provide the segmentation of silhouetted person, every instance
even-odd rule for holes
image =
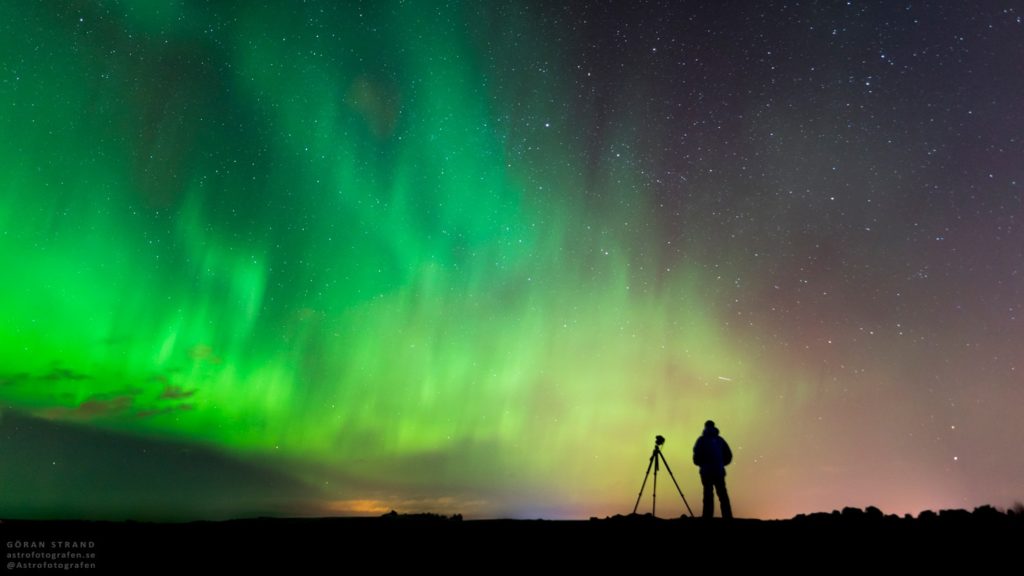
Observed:
[[[732,518],[731,507],[725,481],[726,472],[724,468],[732,462],[732,452],[725,439],[721,437],[713,421],[707,420],[702,434],[696,441],[693,452],[693,463],[700,467],[700,475],[704,491],[703,504],[703,518],[710,518],[714,517],[714,492],[717,491],[721,506],[722,518]]]

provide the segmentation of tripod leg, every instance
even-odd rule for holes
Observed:
[[[656,517],[656,507],[657,479],[658,475],[659,467],[657,459],[655,459],[654,470],[654,477],[652,491],[652,517]]]
[[[636,514],[639,503],[647,481],[650,474],[651,468],[654,463],[655,458],[656,454],[652,454],[649,463],[645,476],[634,507],[633,514]]]
[[[661,459],[670,475],[691,517],[694,517],[692,510],[689,505],[682,491],[671,470],[663,454],[659,453]]]

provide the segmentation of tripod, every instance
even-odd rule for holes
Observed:
[[[656,442],[649,463],[633,512],[635,515],[638,507],[652,467],[654,468],[654,476],[652,492],[652,516],[656,516],[656,505],[657,477],[659,469],[659,460],[664,463],[665,467],[669,474],[691,517],[693,517],[693,513],[688,503],[665,458],[660,449],[665,440],[663,436],[657,435]]]

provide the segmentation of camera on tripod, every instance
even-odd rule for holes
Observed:
[[[654,470],[654,477],[652,493],[652,516],[656,516],[657,486],[657,478],[660,466],[659,463],[663,463],[671,478],[691,517],[693,517],[693,513],[661,450],[661,446],[665,444],[665,438],[661,435],[656,435],[654,449],[650,457],[649,462],[645,476],[632,513],[636,514],[642,495],[647,483],[652,466]]]

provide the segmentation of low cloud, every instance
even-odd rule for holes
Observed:
[[[63,368],[53,368],[50,372],[40,377],[41,380],[50,381],[78,381],[91,379],[90,375]]]
[[[195,405],[190,403],[184,403],[158,409],[144,410],[136,412],[136,417],[141,418],[147,418],[160,415],[190,411],[195,409]]]
[[[113,417],[127,412],[131,407],[134,401],[133,396],[122,395],[113,397],[93,396],[74,407],[57,407],[45,409],[37,412],[38,416],[52,420],[65,420],[90,421]]]
[[[198,391],[195,389],[187,390],[180,386],[172,385],[167,385],[159,397],[161,399],[168,399],[175,400],[188,398],[194,395]]]
[[[16,373],[12,374],[6,374],[0,375],[0,386],[13,385],[30,378],[30,375],[26,373]]]

